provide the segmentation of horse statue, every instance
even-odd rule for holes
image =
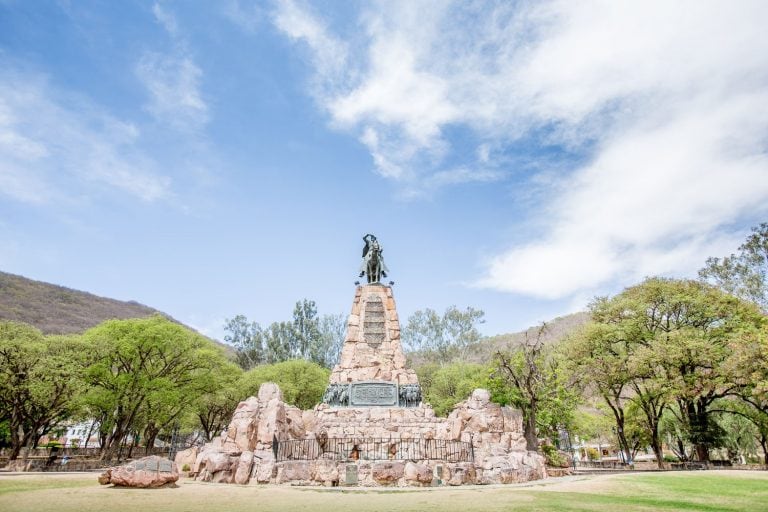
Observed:
[[[389,270],[384,262],[382,254],[383,250],[375,236],[371,234],[366,234],[363,238],[365,245],[363,251],[363,261],[361,265],[359,277],[367,276],[367,281],[369,284],[374,283],[379,283],[382,277],[386,278]]]

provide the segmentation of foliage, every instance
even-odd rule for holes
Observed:
[[[226,363],[220,367],[218,372],[212,375],[214,379],[209,389],[199,398],[194,407],[194,414],[197,420],[197,426],[201,428],[205,439],[209,441],[228,424],[237,405],[246,395],[242,388],[242,380],[243,372],[237,365]]]
[[[247,319],[244,315],[238,315],[231,319],[226,319],[224,329],[226,333],[224,337],[224,341],[233,346],[236,350],[236,359],[238,364],[244,369],[249,369],[263,362],[265,358],[264,349],[261,337],[260,326],[255,322],[249,323]]]
[[[143,429],[150,445],[156,435],[191,409],[200,396],[210,391],[217,381],[214,377],[227,362],[220,349],[207,339],[192,331],[157,315],[146,319],[108,321],[86,332],[84,337],[91,344],[95,357],[85,376],[90,387],[85,400],[91,412],[100,420],[104,443],[102,458],[109,461],[116,455],[119,444],[127,434]]]
[[[81,377],[86,365],[85,356],[87,352],[80,338],[69,336],[43,336],[40,331],[28,325],[14,322],[0,322],[0,420],[7,421],[12,449],[9,459],[14,460],[23,446],[36,443],[40,436],[54,428],[65,419],[75,414],[80,402],[76,399],[85,386]]]
[[[768,223],[763,223],[752,229],[752,233],[739,248],[738,253],[722,258],[711,257],[707,259],[705,267],[699,271],[700,278],[717,286],[727,292],[752,302],[760,306],[764,311],[768,311]]]
[[[310,409],[320,401],[327,386],[330,371],[313,362],[304,360],[291,360],[273,364],[258,366],[243,374],[240,386],[243,392],[243,396],[256,396],[259,388],[264,382],[275,382],[283,392],[283,397],[285,402],[296,406],[303,410]]]
[[[483,365],[456,362],[445,366],[441,366],[434,363],[421,366],[416,370],[421,384],[425,401],[432,405],[437,416],[447,416],[459,402],[468,398],[472,391],[485,385],[488,371]]]
[[[521,410],[523,415],[524,431],[528,450],[538,451],[538,434],[557,439],[559,430],[570,426],[579,397],[570,380],[570,374],[565,371],[564,356],[552,347],[544,345],[544,335],[546,331],[546,324],[542,324],[532,336],[527,333],[524,342],[514,350],[509,352],[498,352],[495,360],[493,377],[489,382],[494,401],[503,405],[510,404]]]
[[[264,329],[257,322],[250,322],[243,314],[227,320],[224,327],[226,332],[225,341],[233,345],[237,352],[237,360],[242,368],[248,370],[264,363],[275,363],[292,359],[305,359],[329,368],[336,364],[343,343],[345,324],[343,315],[328,315],[318,316],[315,301],[304,299],[295,303],[292,321],[274,322]]]
[[[738,388],[726,363],[743,330],[761,323],[760,315],[756,309],[734,297],[698,281],[651,278],[610,299],[600,297],[591,306],[593,323],[584,328],[571,342],[574,363],[589,384],[596,388],[614,413],[623,450],[629,455],[629,443],[626,438],[626,414],[629,403],[641,413],[658,461],[662,459],[660,426],[664,411],[674,404],[670,412],[675,414],[684,437],[677,440],[680,457],[685,457],[685,442],[693,443],[698,459],[707,461],[709,450],[721,444],[723,432],[711,416],[711,409],[716,400],[734,394]]]
[[[430,360],[444,364],[454,360],[462,360],[466,355],[468,348],[479,341],[481,336],[477,325],[484,322],[484,312],[470,307],[463,311],[452,305],[441,315],[431,309],[419,310],[410,316],[402,332],[402,341],[405,348],[410,351],[419,351],[430,356]]]
[[[562,453],[553,445],[545,442],[542,446],[542,451],[547,465],[553,467],[560,467],[562,468],[569,467],[570,464],[567,456]]]

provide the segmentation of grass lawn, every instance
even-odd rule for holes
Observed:
[[[96,474],[76,475],[27,474],[21,475],[0,474],[0,511],[77,512],[96,510],[143,512],[154,511],[182,512],[297,511],[319,512],[412,510],[417,511],[608,511],[729,511],[768,512],[768,472],[708,471],[705,472],[643,473],[571,477],[511,486],[478,486],[457,488],[344,490],[302,487],[262,486],[242,486],[204,483],[182,480],[177,488],[146,490],[98,486]]]

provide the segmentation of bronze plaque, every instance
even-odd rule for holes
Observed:
[[[398,403],[398,398],[397,387],[394,383],[381,381],[369,381],[363,382],[351,383],[351,389],[350,406],[396,406]]]

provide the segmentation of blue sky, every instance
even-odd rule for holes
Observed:
[[[365,232],[382,240],[402,320],[418,308],[475,307],[486,311],[485,334],[509,332],[583,308],[594,295],[614,293],[648,275],[693,276],[707,257],[732,253],[753,225],[766,220],[768,193],[768,5],[764,2],[333,2],[161,1],[129,2],[0,0],[0,270],[158,308],[210,335],[221,338],[224,319],[241,313],[263,324],[289,318],[296,299],[315,299],[322,314],[348,312]]]

